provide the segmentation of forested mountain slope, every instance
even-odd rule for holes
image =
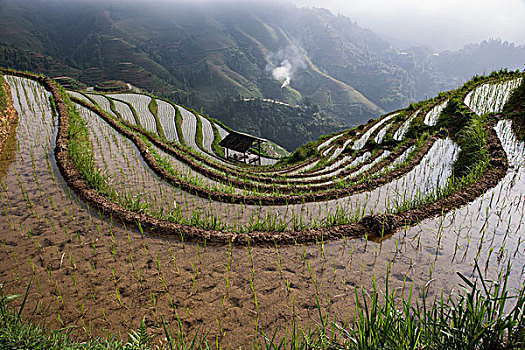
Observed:
[[[0,39],[0,64],[7,67],[41,72],[51,76],[67,75],[90,85],[111,79],[123,80],[158,95],[176,100],[198,109],[202,108],[217,118],[263,137],[291,139],[287,148],[292,149],[325,133],[360,124],[385,112],[395,110],[412,102],[454,87],[474,73],[476,68],[466,63],[455,66],[453,62],[465,62],[472,49],[432,57],[431,51],[419,48],[398,50],[369,30],[360,27],[348,18],[334,15],[323,9],[300,9],[289,5],[209,3],[205,6],[182,2],[173,3],[128,1],[122,2],[100,2],[52,0],[0,0],[0,24],[4,33]],[[484,57],[483,50],[514,52],[509,63],[488,61],[489,68],[514,67],[516,61],[525,56],[523,48],[492,42],[477,48],[476,57]],[[244,98],[265,98],[310,108],[317,113],[276,110],[277,104],[263,102],[245,105]],[[277,126],[282,116],[285,132],[268,129],[267,125]],[[231,113],[233,105],[235,111],[242,110],[244,114]],[[244,123],[258,116],[255,123]],[[292,122],[298,128],[287,128]]]

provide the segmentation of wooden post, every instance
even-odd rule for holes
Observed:
[[[258,154],[259,160],[259,164],[261,167],[261,142],[260,140],[256,140],[258,141],[258,150],[259,156]]]

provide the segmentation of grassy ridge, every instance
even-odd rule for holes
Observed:
[[[149,110],[153,116],[154,117],[158,133],[160,137],[166,139],[166,137],[160,121],[158,117],[158,106],[154,96],[149,96],[151,97],[151,101],[148,105]]]
[[[525,140],[525,79],[523,79],[519,87],[515,89],[514,93],[512,94],[504,108],[504,113],[510,114],[513,121],[513,128],[517,135],[520,140]]]
[[[0,113],[4,111],[6,109],[7,105],[7,98],[6,94],[4,90],[4,78],[2,74],[0,74]]]
[[[82,176],[91,187],[96,189],[107,196],[114,197],[114,190],[108,185],[108,181],[100,172],[95,163],[93,153],[93,146],[89,136],[89,132],[86,124],[70,100],[68,95],[63,88],[59,86],[60,91],[68,110],[69,118],[69,124],[68,133],[70,142],[68,146],[71,158],[80,172]]]

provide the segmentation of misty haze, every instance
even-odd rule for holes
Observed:
[[[481,1],[203,0],[0,0],[0,349],[115,349],[136,350],[211,349],[525,349],[524,316],[525,228],[525,2],[517,0]]]

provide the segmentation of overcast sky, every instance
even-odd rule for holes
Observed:
[[[289,0],[299,6],[320,7],[329,9],[335,13],[340,13],[349,17],[363,27],[369,28],[378,33],[411,42],[423,43],[436,49],[457,49],[468,43],[478,42],[491,38],[500,38],[505,41],[510,41],[520,45],[525,44],[525,0],[372,0]]]

